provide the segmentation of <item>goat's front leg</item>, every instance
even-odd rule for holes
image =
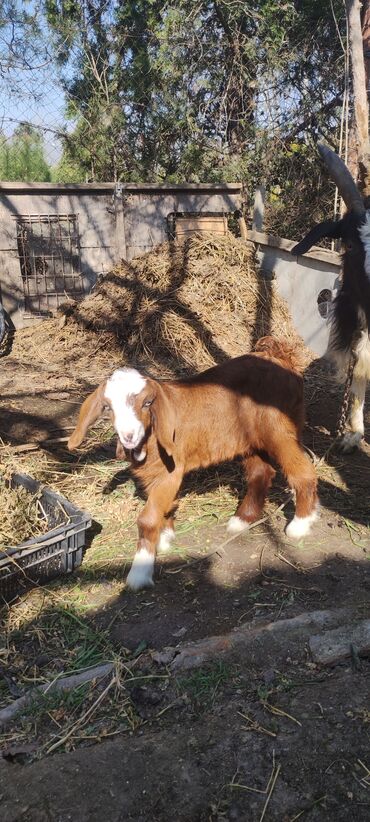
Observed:
[[[349,453],[359,446],[364,435],[364,407],[366,388],[366,379],[355,378],[352,384],[351,395],[352,400],[349,421],[350,431],[345,433],[340,443],[341,450],[345,453]]]
[[[127,578],[127,584],[132,590],[136,590],[153,585],[153,575],[156,550],[161,530],[167,514],[171,511],[183,477],[183,471],[177,468],[170,474],[166,472],[165,477],[156,483],[149,493],[148,499],[137,521],[139,536],[136,552],[131,569]]]

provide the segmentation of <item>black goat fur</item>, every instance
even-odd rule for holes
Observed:
[[[366,329],[370,329],[370,277],[365,270],[365,250],[359,234],[359,229],[365,222],[365,218],[350,211],[340,220],[336,221],[328,220],[313,227],[303,240],[291,249],[291,255],[298,256],[305,253],[322,238],[341,239],[344,247],[341,285],[333,306],[334,343],[337,350],[348,351],[357,334]]]

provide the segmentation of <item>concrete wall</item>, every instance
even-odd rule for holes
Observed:
[[[279,293],[285,298],[289,305],[295,326],[309,347],[319,355],[325,354],[329,335],[329,318],[321,316],[318,304],[319,295],[325,290],[330,290],[333,300],[338,290],[341,260],[338,253],[315,247],[302,257],[294,258],[289,252],[295,243],[284,239],[270,236],[260,231],[252,230],[248,235],[256,244],[257,254],[262,272],[267,276],[274,276]]]
[[[39,316],[35,318],[25,316],[24,292],[21,274],[17,241],[17,219],[31,215],[57,215],[76,214],[78,219],[80,267],[84,289],[87,293],[95,282],[98,274],[109,270],[117,258],[116,243],[116,222],[115,211],[111,212],[114,186],[78,190],[72,186],[60,186],[56,187],[38,184],[27,186],[3,183],[0,188],[0,285],[3,304],[16,328],[39,320]]]
[[[227,186],[209,187],[205,185],[183,187],[177,186],[165,188],[146,187],[132,191],[124,190],[123,195],[126,254],[128,260],[143,253],[150,248],[163,242],[168,239],[168,220],[177,213],[192,213],[201,212],[216,214],[233,212],[240,207],[241,185],[231,185]]]

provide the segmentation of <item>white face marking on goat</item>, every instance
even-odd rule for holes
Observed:
[[[365,223],[361,224],[358,230],[362,243],[364,247],[365,257],[365,261],[364,265],[365,269],[368,279],[370,279],[370,211],[366,211]]]
[[[115,371],[107,381],[104,396],[109,401],[113,411],[114,419],[114,427],[123,446],[127,449],[131,450],[137,448],[144,437],[145,431],[142,421],[136,415],[133,404],[135,397],[146,387],[146,380],[136,369],[130,368],[123,368]]]

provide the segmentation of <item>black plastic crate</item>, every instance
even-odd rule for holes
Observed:
[[[10,483],[12,487],[23,486],[33,495],[40,493],[40,502],[48,518],[49,532],[0,552],[0,600],[10,601],[33,583],[42,583],[63,573],[70,573],[81,564],[86,541],[86,533],[91,524],[91,515],[78,509],[64,497],[43,486],[32,478],[24,474],[13,474]]]

